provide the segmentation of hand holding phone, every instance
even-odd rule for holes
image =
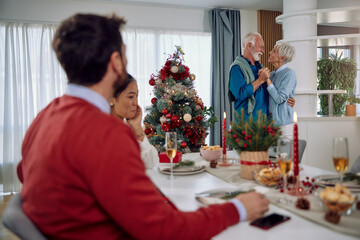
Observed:
[[[291,217],[274,213],[269,215],[268,215],[250,222],[250,225],[258,227],[264,230],[267,230],[273,227],[290,219],[290,218]]]

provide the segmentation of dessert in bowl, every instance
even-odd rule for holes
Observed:
[[[254,171],[254,177],[257,183],[269,187],[276,186],[281,179],[282,177],[280,170],[276,168],[272,168],[268,167],[270,168],[264,168],[260,170],[256,171]]]
[[[218,160],[221,157],[222,153],[222,148],[220,146],[216,145],[214,146],[204,146],[200,148],[200,153],[203,158],[208,161]]]
[[[356,204],[357,200],[357,196],[354,196],[345,186],[338,184],[336,184],[334,188],[328,187],[327,187],[323,190],[317,192],[316,195],[320,201],[321,204],[324,209],[328,211],[335,212],[342,214],[342,213],[351,214],[352,207]]]

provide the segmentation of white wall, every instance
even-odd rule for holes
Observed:
[[[313,166],[332,171],[335,171],[332,161],[332,141],[334,137],[347,137],[349,146],[349,169],[355,161],[360,155],[360,118],[358,117],[299,117],[299,139],[303,139],[307,141],[307,146],[302,159],[302,163]]]
[[[341,8],[358,6],[360,2],[359,0],[340,0],[342,1],[336,0],[317,0],[317,8],[319,9],[336,8]]]
[[[241,35],[242,39],[246,34],[252,32],[257,32],[257,11],[251,10],[240,10],[241,24]]]
[[[0,21],[9,20],[54,23],[58,23],[77,12],[81,12],[103,14],[108,14],[115,13],[120,16],[124,16],[127,21],[127,26],[133,27],[154,28],[179,30],[198,31],[202,32],[210,31],[208,21],[207,11],[201,9],[158,7],[123,4],[112,2],[104,2],[77,0],[0,0]]]
[[[153,6],[143,6],[139,5],[110,2],[101,2],[89,0],[0,0],[0,21],[10,21],[54,23],[58,23],[77,12],[104,14],[116,13],[120,16],[124,16],[127,21],[127,26],[132,27],[136,27],[156,29],[179,30],[203,32],[210,32],[207,9],[176,8]],[[257,27],[257,22],[256,11],[245,10],[241,10],[241,19],[242,23],[241,30],[242,36],[251,31],[256,31]]]

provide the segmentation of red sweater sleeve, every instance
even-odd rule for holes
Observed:
[[[118,132],[112,131],[107,137],[113,141],[107,141],[104,159],[107,159],[106,166],[97,167],[97,171],[96,176],[92,176],[91,184],[97,199],[108,213],[124,230],[137,239],[209,239],[229,226],[239,222],[239,216],[235,207],[232,203],[228,203],[221,205],[216,205],[205,208],[200,208],[198,211],[185,213],[172,208],[169,204],[165,204],[161,195],[150,180],[145,173],[145,169],[140,157],[136,140],[130,131],[125,132]],[[118,140],[120,135],[122,144],[121,151],[115,151],[120,148]]]

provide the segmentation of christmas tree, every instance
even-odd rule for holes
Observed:
[[[168,131],[177,132],[178,146],[178,150],[182,152],[197,152],[204,143],[207,133],[207,128],[217,121],[215,117],[210,117],[212,113],[212,108],[205,107],[200,97],[198,96],[193,84],[196,75],[190,73],[189,68],[183,64],[184,60],[184,53],[180,46],[176,46],[176,50],[174,54],[169,56],[165,64],[159,72],[150,76],[149,84],[154,87],[153,92],[155,96],[151,101],[151,106],[146,108],[147,114],[144,119],[144,124],[146,127],[145,132],[151,144],[160,152],[164,151],[165,136]]]

